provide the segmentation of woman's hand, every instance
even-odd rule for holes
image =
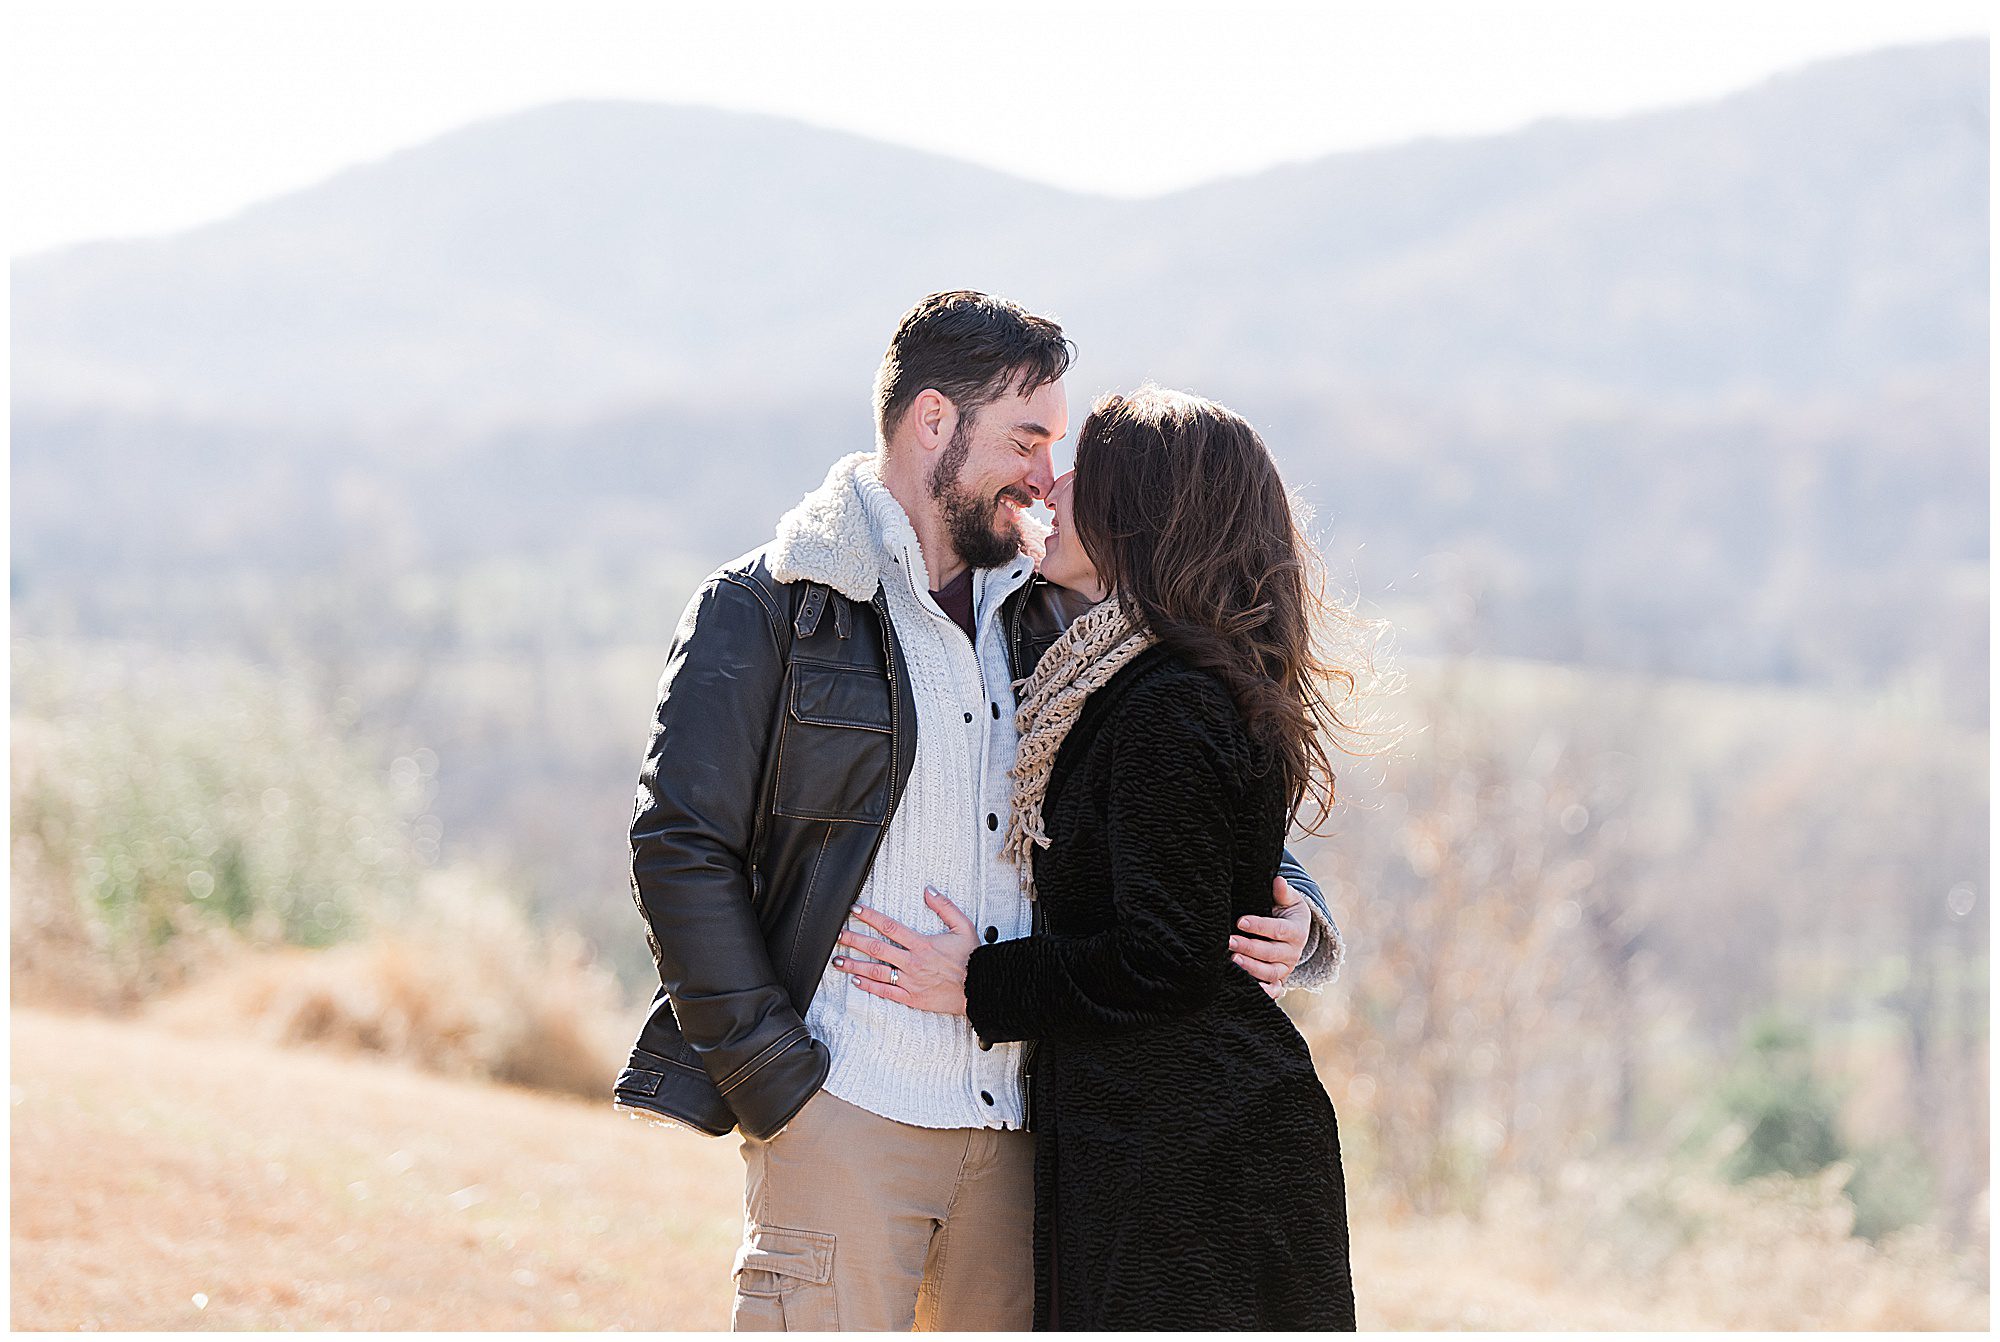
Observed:
[[[1311,911],[1281,875],[1274,882],[1274,907],[1272,917],[1244,916],[1236,923],[1242,935],[1232,935],[1228,943],[1234,962],[1257,980],[1268,996],[1278,998],[1284,981],[1296,967],[1302,957],[1311,924]]]
[[[836,953],[831,962],[834,968],[851,975],[856,988],[919,1010],[961,1016],[966,1010],[964,991],[967,962],[979,939],[973,922],[947,898],[927,886],[923,894],[928,905],[946,924],[946,931],[932,936],[920,934],[891,917],[857,903],[852,915],[882,935],[887,941],[843,929],[838,943],[873,957],[878,963]]]

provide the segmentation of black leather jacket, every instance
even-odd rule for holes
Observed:
[[[714,573],[688,609],[668,657],[631,828],[632,886],[662,983],[614,1094],[619,1107],[722,1135],[735,1128],[762,1140],[778,1132],[822,1085],[831,1065],[825,1045],[809,1036],[803,1019],[915,761],[917,711],[883,595],[860,603],[817,581],[776,581],[766,546]],[[1025,676],[1067,625],[1063,590],[1034,577],[1002,606],[1001,623],[1014,678]],[[1324,907],[1319,891],[1288,854],[1284,874],[1305,897]]]

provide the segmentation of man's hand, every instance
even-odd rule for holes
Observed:
[[[1277,998],[1283,982],[1301,960],[1311,923],[1311,913],[1303,900],[1280,875],[1274,882],[1274,909],[1271,917],[1244,915],[1237,923],[1240,935],[1231,935],[1229,945],[1234,961],[1258,981],[1269,997]]]
[[[852,976],[855,988],[917,1009],[940,1014],[965,1015],[964,985],[970,953],[979,944],[975,924],[947,898],[927,887],[923,893],[927,904],[946,923],[946,931],[929,937],[886,915],[857,903],[853,915],[888,940],[882,940],[843,929],[838,942],[874,958],[871,962],[836,953],[831,962],[833,967]]]

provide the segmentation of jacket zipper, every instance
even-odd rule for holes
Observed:
[[[1010,683],[1009,688],[1010,698],[1013,691],[1011,680],[1020,678],[1021,666],[1020,627],[1027,599],[1024,594],[1031,588],[1036,579],[1032,574],[1026,583],[1014,593],[1013,608],[1009,615],[1008,643]]]
[[[900,732],[895,670],[894,634],[884,594],[879,587],[869,604],[878,616],[882,629],[886,674],[890,689],[891,722],[890,726],[891,770],[891,787],[885,821],[877,828],[862,869],[864,882],[872,868],[894,816],[901,789],[898,782],[898,745]]]
[[[900,792],[899,768],[900,740],[898,702],[900,697],[897,689],[895,655],[895,636],[885,596],[879,588],[870,604],[877,613],[881,622],[885,655],[886,673],[890,688],[891,724],[891,788],[888,804],[888,816],[877,839],[877,849],[894,815]],[[872,867],[873,850],[869,860]]]

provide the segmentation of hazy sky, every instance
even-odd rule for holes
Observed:
[[[533,4],[462,0],[14,0],[9,6],[12,145],[10,255],[94,237],[153,233],[197,224],[483,117],[576,96],[694,102],[773,112],[947,153],[1076,189],[1142,195],[1288,160],[1426,135],[1498,132],[1552,114],[1607,115],[1715,96],[1813,59],[1897,43],[1989,32],[1984,0],[1875,0],[1874,4],[1599,0],[1405,0],[1364,4],[1089,0],[941,3],[733,0],[696,4],[579,0]]]

